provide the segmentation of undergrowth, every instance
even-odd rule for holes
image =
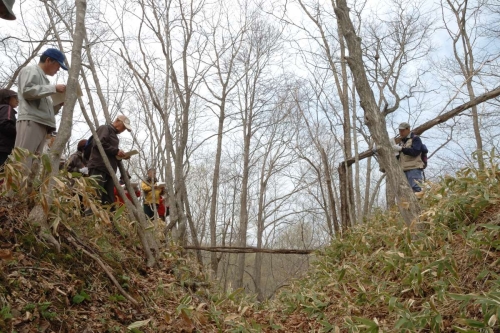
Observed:
[[[60,236],[61,252],[57,253],[38,237],[36,227],[27,222],[30,200],[44,200],[40,196],[49,179],[41,177],[34,184],[33,194],[22,196],[26,172],[15,160],[0,177],[8,178],[8,186],[3,185],[0,206],[0,332],[257,332],[500,332],[498,320],[500,313],[500,207],[500,173],[493,156],[486,170],[467,168],[434,184],[428,184],[421,202],[422,213],[412,226],[405,225],[396,210],[375,213],[364,225],[353,227],[317,254],[315,263],[304,279],[296,280],[274,299],[260,304],[241,290],[220,292],[194,260],[173,244],[164,244],[158,267],[151,269],[145,266],[140,243],[136,235],[135,225],[122,210],[113,213],[94,204],[95,189],[92,179],[81,179],[62,173],[56,179],[56,200],[53,206],[47,208],[52,229]],[[110,268],[123,289],[142,305],[135,307],[117,289],[99,266],[82,251],[65,242],[63,235],[70,235],[78,240],[82,248],[100,257]],[[80,212],[80,198],[87,205],[94,205],[96,215],[85,218]]]
[[[500,172],[493,160],[490,167],[482,171],[472,168],[464,168],[454,177],[446,176],[439,183],[429,186],[421,203],[423,208],[420,220],[410,227],[406,226],[394,210],[376,215],[365,225],[353,228],[342,238],[334,241],[320,253],[307,278],[295,282],[292,288],[283,292],[273,306],[287,314],[305,314],[309,320],[300,331],[329,332],[341,331],[352,332],[499,332],[500,300],[500,239],[499,188]]]
[[[10,162],[0,176],[5,181],[0,189],[0,333],[23,332],[208,332],[224,331],[232,325],[226,323],[225,317],[237,311],[239,303],[248,297],[240,291],[226,293],[216,292],[215,288],[193,258],[176,245],[168,243],[158,230],[164,228],[161,221],[147,229],[163,242],[162,251],[158,255],[158,265],[153,268],[146,267],[141,243],[137,235],[137,225],[123,209],[112,210],[97,204],[95,179],[61,172],[55,177],[50,176],[50,164],[46,155],[39,157],[32,156],[42,167],[28,190],[28,171],[22,162],[28,155],[25,151],[15,150]],[[57,252],[40,237],[37,226],[29,222],[30,210],[36,202],[41,202],[48,215],[48,221],[52,231],[61,245],[61,251]],[[140,305],[135,307],[112,282],[101,266],[84,251],[100,258],[126,293]],[[44,193],[50,181],[54,181],[53,204],[49,207]],[[81,203],[93,210],[93,216],[83,216]],[[67,240],[74,239],[75,244]]]

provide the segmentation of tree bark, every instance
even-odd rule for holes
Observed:
[[[420,210],[417,199],[410,187],[398,162],[395,158],[387,132],[385,118],[383,114],[378,108],[374,95],[367,77],[362,56],[361,43],[360,38],[355,34],[355,30],[349,15],[349,10],[345,0],[336,0],[337,5],[335,11],[343,37],[345,38],[349,52],[349,57],[345,58],[355,79],[355,84],[360,100],[360,104],[364,111],[365,121],[375,142],[379,148],[380,162],[382,166],[386,171],[390,186],[395,190],[397,203],[402,217],[407,225],[418,220],[418,215]]]
[[[476,98],[453,109],[434,118],[411,130],[417,135],[420,135],[437,125],[441,124],[452,118],[459,115],[463,112],[469,109],[474,106],[478,105],[489,100],[500,96],[500,87],[496,87],[496,88],[479,96]],[[363,152],[359,154],[359,160],[361,160],[374,155],[374,151],[370,149]],[[355,161],[354,159],[350,159],[342,162],[341,163],[353,164]],[[397,141],[401,140],[398,137]]]
[[[343,231],[345,231],[344,227],[344,223],[342,220],[342,228],[340,227],[338,218],[333,188],[333,185],[330,168],[330,164],[328,163],[328,159],[324,148],[320,146],[320,153],[322,161],[324,165],[325,174],[325,178],[328,195],[328,205],[330,213],[331,218],[331,222],[333,225],[335,233],[335,237],[341,236]],[[347,178],[339,175],[341,182],[340,186],[342,189],[342,180]],[[345,169],[341,170],[345,172]],[[330,230],[331,233],[331,227]]]
[[[58,175],[60,161],[63,149],[71,134],[74,107],[77,99],[78,78],[81,66],[81,56],[83,40],[85,28],[86,0],[76,0],[76,18],[73,36],[73,45],[71,55],[71,67],[68,72],[68,80],[66,90],[66,97],[58,134],[50,152],[51,166],[50,178],[47,187],[41,187],[42,195],[45,199],[45,205],[38,203],[31,211],[28,218],[32,224],[40,227],[40,236],[54,246],[59,253],[60,248],[60,244],[53,236],[47,222],[50,208],[54,199],[54,194],[53,189],[55,184],[54,177]],[[51,26],[55,29],[54,25]]]

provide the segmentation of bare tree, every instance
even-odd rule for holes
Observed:
[[[262,144],[262,154],[259,159],[260,169],[258,177],[258,192],[256,220],[257,226],[256,238],[257,242],[256,249],[261,249],[266,245],[265,234],[278,227],[296,213],[290,200],[300,189],[301,185],[297,184],[290,184],[289,188],[282,186],[286,177],[285,171],[292,167],[296,158],[289,148],[295,136],[294,132],[290,130],[291,118],[291,110],[295,105],[290,95],[291,89],[283,87],[285,91],[277,96],[272,103],[276,105],[270,113],[266,126],[259,140]],[[262,276],[263,254],[258,251],[255,256],[253,280],[258,299],[263,301],[264,295],[262,288]],[[290,207],[287,212],[286,206]]]
[[[318,56],[326,65],[333,79],[336,92],[339,102],[341,111],[338,118],[342,125],[343,138],[341,141],[343,148],[344,159],[348,159],[352,157],[351,105],[350,96],[349,77],[346,63],[340,60],[345,56],[346,48],[344,41],[339,34],[339,30],[328,23],[334,20],[333,14],[316,2],[310,5],[306,5],[305,1],[300,0],[299,3],[303,11],[315,26],[315,31],[309,31],[306,27],[302,27],[302,30],[307,31],[311,39],[315,41],[320,47],[320,53]],[[344,166],[344,169],[338,169],[341,175],[340,179],[341,221],[344,229],[350,226],[355,216],[353,176],[351,167]],[[328,111],[325,112],[337,112],[334,104],[328,96],[325,98],[328,102]],[[320,33],[316,38],[315,32]],[[326,179],[332,179],[328,175]]]
[[[447,32],[452,40],[454,62],[463,80],[466,90],[466,94],[469,100],[473,100],[476,96],[475,87],[477,80],[481,73],[483,65],[493,60],[496,56],[484,51],[476,52],[482,48],[480,40],[480,35],[479,31],[480,27],[479,22],[481,18],[481,14],[485,6],[481,1],[455,0],[441,1],[442,19]],[[476,143],[477,157],[478,167],[483,170],[485,166],[483,155],[483,142],[478,108],[475,104],[471,109],[472,126]],[[451,14],[451,20],[448,14]]]
[[[337,187],[333,175],[333,170],[331,160],[335,160],[338,155],[338,148],[333,141],[327,138],[332,137],[332,133],[326,129],[327,126],[322,122],[316,120],[319,118],[316,114],[315,100],[317,99],[317,93],[310,97],[308,92],[304,89],[296,89],[293,94],[293,97],[298,113],[296,121],[298,129],[295,150],[300,159],[304,160],[313,171],[317,179],[320,195],[315,197],[318,203],[323,210],[329,235],[333,238],[341,234],[342,229],[337,211],[338,207]],[[311,153],[310,147],[314,147],[314,154]]]
[[[76,103],[78,87],[79,86],[78,79],[81,66],[81,57],[85,26],[86,0],[76,0],[76,18],[73,33],[73,45],[71,55],[71,66],[69,73],[66,98],[58,135],[50,151],[51,165],[50,179],[47,187],[42,187],[43,195],[45,200],[37,204],[31,211],[29,215],[29,219],[32,224],[36,226],[40,226],[40,235],[55,246],[59,252],[60,246],[58,242],[52,235],[47,222],[49,211],[49,207],[52,205],[54,192],[52,190],[55,185],[54,179],[58,172],[61,156],[65,143],[69,140],[71,133],[73,114],[74,107]]]
[[[281,33],[276,28],[260,19],[251,22],[249,28],[249,36],[242,47],[242,51],[238,59],[244,68],[245,75],[238,85],[238,90],[239,108],[243,134],[242,179],[240,200],[239,229],[239,246],[247,246],[248,218],[249,220],[248,207],[249,179],[251,166],[252,148],[251,150],[253,136],[262,124],[258,123],[262,113],[266,111],[266,102],[271,98],[265,93],[268,88],[263,83],[264,77],[272,59],[274,53],[279,49],[280,45],[279,41]],[[243,278],[245,271],[245,254],[243,253],[238,255],[238,270],[235,283],[235,288],[241,288],[243,285]]]
[[[335,12],[340,25],[342,34],[346,41],[349,51],[349,55],[346,60],[355,79],[356,88],[360,98],[360,102],[365,114],[365,121],[373,138],[377,144],[379,153],[381,166],[386,170],[389,184],[394,190],[399,209],[404,220],[409,225],[414,221],[418,221],[419,207],[417,200],[410,188],[400,165],[394,157],[386,127],[385,117],[378,107],[365,70],[360,40],[356,33],[352,22],[349,16],[349,9],[345,0],[337,0],[336,5]]]
[[[164,147],[158,147],[158,154],[161,158],[161,168],[165,170],[165,177],[169,199],[171,225],[178,225],[176,234],[181,243],[185,244],[186,226],[186,214],[188,201],[186,196],[185,181],[185,159],[188,153],[188,142],[191,121],[195,108],[194,97],[205,71],[202,65],[202,54],[207,41],[198,31],[199,18],[204,2],[169,1],[164,3],[156,1],[139,1],[140,13],[137,17],[139,25],[136,40],[139,46],[138,58],[129,51],[128,44],[129,39],[124,30],[127,23],[122,19],[121,24],[122,33],[119,37],[123,47],[120,51],[120,55],[132,72],[138,88],[143,89],[141,93],[146,104],[148,99],[153,106],[150,110],[162,115],[158,124],[150,112],[146,118],[157,143],[164,142]],[[161,51],[161,57],[156,57],[153,50],[147,47],[144,43],[151,33]],[[124,8],[123,10],[133,17],[137,8]],[[164,85],[159,85],[152,79],[156,79]],[[183,38],[177,39],[177,34]]]
[[[230,101],[229,97],[244,74],[238,69],[238,65],[236,61],[240,53],[241,47],[246,34],[247,24],[246,17],[241,18],[242,22],[237,22],[238,27],[234,28],[232,23],[234,10],[223,1],[221,1],[219,15],[215,15],[213,19],[208,21],[213,21],[209,29],[210,36],[209,41],[212,51],[208,55],[210,62],[211,69],[204,80],[206,88],[209,91],[212,98],[207,100],[209,106],[218,117],[217,139],[212,184],[209,221],[210,231],[210,242],[211,246],[217,246],[217,203],[219,199],[219,192],[220,170],[224,129],[226,118],[227,107]],[[218,266],[220,259],[214,251],[210,259],[212,272],[217,276]]]

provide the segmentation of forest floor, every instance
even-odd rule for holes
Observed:
[[[270,301],[259,303],[241,290],[222,293],[190,256],[176,246],[166,246],[155,268],[146,267],[141,247],[131,224],[124,217],[116,220],[119,231],[101,218],[75,216],[59,222],[57,230],[62,250],[58,253],[40,240],[35,229],[27,222],[29,209],[18,197],[0,197],[0,332],[287,332],[500,332],[500,175],[495,165],[484,171],[465,169],[454,177],[445,177],[440,183],[429,185],[421,201],[422,211],[419,222],[406,227],[396,210],[376,212],[365,224],[352,228],[317,254],[317,259],[305,278],[296,280]],[[103,269],[91,256],[99,258],[124,291],[120,291]]]

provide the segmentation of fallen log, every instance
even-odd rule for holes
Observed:
[[[189,250],[199,250],[211,252],[215,252],[238,253],[264,253],[287,254],[302,254],[300,255],[310,254],[318,250],[308,250],[286,249],[268,249],[252,247],[205,247],[185,246],[184,249]]]

